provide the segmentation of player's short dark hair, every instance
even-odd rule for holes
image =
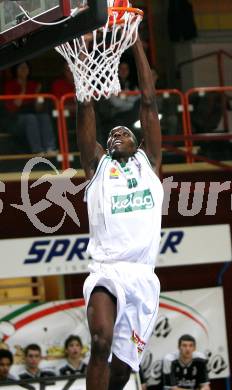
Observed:
[[[38,351],[41,355],[41,347],[39,345],[34,343],[35,344],[31,344],[27,345],[25,349],[24,350],[25,356],[27,356],[29,350]]]
[[[11,351],[4,349],[0,349],[0,360],[4,358],[10,359],[9,360],[11,365],[12,363],[13,365],[13,353],[12,355]]]
[[[179,348],[183,340],[184,341],[188,341],[193,343],[195,347],[196,343],[196,341],[194,337],[188,334],[185,334],[181,336],[178,340],[178,346]]]
[[[77,341],[80,345],[82,349],[83,345],[81,338],[77,335],[70,335],[65,341],[64,345],[65,349],[67,349],[69,345],[72,341]]]

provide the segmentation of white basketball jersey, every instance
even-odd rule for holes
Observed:
[[[135,155],[129,159],[125,165],[121,164],[109,156],[105,155],[101,158],[95,174],[86,189],[85,198],[87,202],[90,228],[90,240],[87,250],[90,256],[96,261],[112,262],[117,261],[135,262],[153,265],[154,267],[159,248],[161,233],[161,218],[162,212],[163,190],[162,184],[152,169],[145,153],[139,149]]]

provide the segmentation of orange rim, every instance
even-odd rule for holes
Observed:
[[[139,15],[143,17],[144,16],[144,12],[138,8],[128,7],[109,7],[108,9],[108,13],[109,17],[113,16],[113,12],[118,12],[131,13],[135,15]],[[109,24],[111,27],[114,23],[120,25],[120,24],[124,24],[124,20],[121,18],[119,19],[115,18],[117,19],[113,22],[109,22]]]

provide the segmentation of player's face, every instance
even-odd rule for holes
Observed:
[[[2,358],[0,361],[0,379],[2,379],[7,378],[11,365],[11,363],[9,359],[7,358]]]
[[[129,69],[129,65],[126,63],[121,63],[119,66],[119,77],[123,79],[127,79],[129,76],[130,71]]]
[[[192,356],[195,349],[195,344],[191,341],[182,341],[179,347],[180,353],[180,357],[184,359],[192,359]]]
[[[33,369],[38,368],[41,359],[41,355],[39,351],[35,350],[28,350],[28,352],[25,358],[25,360],[27,367]]]
[[[112,129],[109,136],[107,144],[109,152],[113,159],[127,158],[133,155],[136,151],[137,147],[134,139],[133,134],[130,130],[125,127],[117,127],[113,129]]]
[[[82,347],[78,341],[76,340],[74,340],[69,343],[67,348],[66,351],[67,356],[71,358],[79,357],[80,356],[82,351]]]

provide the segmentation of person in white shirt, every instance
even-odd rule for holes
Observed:
[[[91,353],[87,371],[86,390],[122,390],[128,381],[132,370],[137,371],[149,338],[153,330],[158,311],[160,286],[159,281],[154,272],[155,262],[160,242],[163,189],[158,176],[161,162],[161,135],[152,74],[139,36],[133,47],[141,93],[140,110],[140,119],[143,132],[143,146],[139,147],[133,132],[121,124],[110,131],[107,146],[107,154],[96,140],[95,114],[92,102],[78,103],[78,122],[77,134],[81,156],[81,162],[87,178],[90,182],[86,188],[85,197],[87,202],[90,230],[90,237],[88,252],[93,260],[90,265],[91,272],[84,285],[84,295],[87,308],[88,323],[91,336]]]

